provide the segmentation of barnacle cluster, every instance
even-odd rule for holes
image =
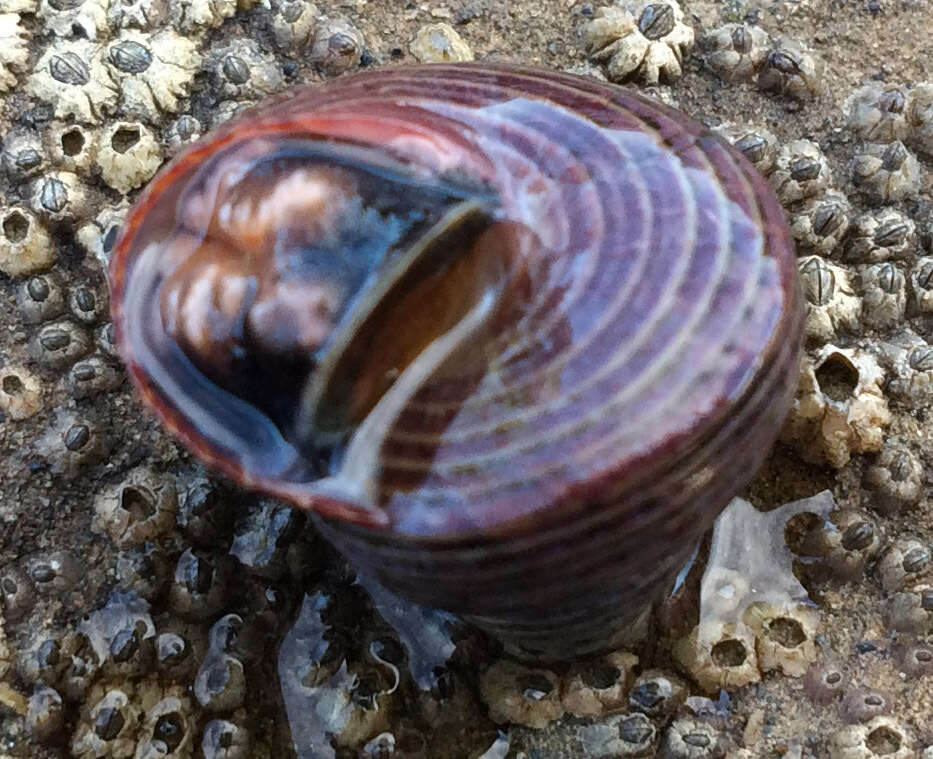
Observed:
[[[303,755],[374,759],[449,756],[503,756],[510,741],[517,752],[547,747],[569,757],[696,757],[819,756],[860,759],[933,756],[929,716],[902,694],[933,679],[933,574],[927,404],[933,399],[933,257],[928,179],[933,161],[933,82],[865,78],[853,91],[833,91],[823,40],[787,38],[772,17],[704,16],[697,2],[622,0],[609,5],[517,2],[507,24],[479,4],[313,3],[302,0],[0,0],[0,270],[7,307],[0,347],[0,431],[4,462],[0,511],[9,540],[0,545],[0,707],[10,756],[226,758]],[[537,61],[602,71],[613,81],[674,87],[648,91],[676,103],[683,78],[716,120],[714,128],[768,178],[789,215],[807,314],[807,352],[781,449],[793,473],[811,465],[820,486],[791,496],[759,487],[753,500],[773,507],[832,486],[836,496],[775,514],[758,532],[759,562],[739,563],[704,548],[665,609],[646,622],[655,645],[562,666],[516,662],[475,634],[362,588],[339,558],[325,549],[304,517],[272,501],[254,498],[192,466],[132,403],[113,346],[104,269],[128,206],[164,162],[225,118],[296,81],[311,81],[394,60],[453,61],[523,53],[532,38]],[[739,109],[703,97],[725,85],[767,104],[750,123]],[[810,128],[771,109],[802,108]],[[574,18],[581,35],[578,51],[568,33]],[[738,524],[762,525],[740,511]]]

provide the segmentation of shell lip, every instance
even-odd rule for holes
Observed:
[[[187,421],[149,380],[147,375],[139,365],[125,358],[131,380],[144,405],[153,412],[158,420],[172,436],[210,468],[221,473],[241,487],[274,496],[297,507],[317,513],[324,517],[375,529],[389,527],[389,516],[381,509],[373,507],[368,508],[354,505],[322,493],[311,493],[292,484],[274,478],[251,475],[235,462],[228,453],[212,445],[202,436],[195,432]],[[125,344],[117,330],[117,344],[122,356],[127,357]]]

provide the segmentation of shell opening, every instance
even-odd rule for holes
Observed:
[[[199,375],[202,393],[210,382],[263,413],[300,454],[308,470],[293,479],[307,481],[327,477],[322,494],[373,509],[381,437],[423,382],[455,366],[460,377],[465,363],[483,360],[467,346],[480,345],[484,327],[499,314],[505,291],[512,309],[521,278],[515,268],[524,233],[516,224],[496,218],[496,198],[481,186],[417,176],[404,164],[365,162],[354,146],[313,145],[300,141],[249,140],[222,151],[200,166],[175,200],[176,215],[168,233],[153,234],[148,254],[158,275],[151,299],[152,318]]]

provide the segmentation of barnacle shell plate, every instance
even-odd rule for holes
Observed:
[[[528,650],[555,657],[606,647],[609,616],[618,632],[633,606],[654,598],[731,496],[747,481],[773,441],[790,402],[802,322],[792,247],[777,200],[744,158],[680,113],[620,88],[556,72],[487,64],[394,67],[288,93],[238,118],[182,154],[155,179],[131,212],[112,259],[113,308],[118,344],[138,390],[171,431],[199,456],[245,485],[274,494],[324,517],[320,528],[361,568],[409,599],[467,614]],[[166,292],[205,293],[208,326],[225,327],[222,290],[204,284],[201,256],[222,267],[246,266],[247,280],[258,288],[337,282],[333,330],[295,365],[295,334],[278,343],[247,318],[231,353],[192,340]],[[373,217],[379,231],[403,229],[360,265],[360,247],[321,242],[365,230]],[[340,202],[314,206],[309,181]],[[250,347],[275,349],[251,360]],[[314,249],[331,263],[308,262]],[[319,208],[338,211],[322,221]]]

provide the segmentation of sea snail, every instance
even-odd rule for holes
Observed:
[[[143,400],[192,452],[243,485],[312,511],[321,531],[361,571],[408,600],[460,613],[529,658],[570,659],[620,644],[637,614],[666,591],[700,537],[766,456],[790,403],[800,348],[802,315],[792,246],[779,204],[744,158],[682,114],[622,88],[557,72],[494,64],[391,67],[290,91],[220,127],[179,156],[152,181],[128,216],[111,261],[112,307],[118,347]]]

